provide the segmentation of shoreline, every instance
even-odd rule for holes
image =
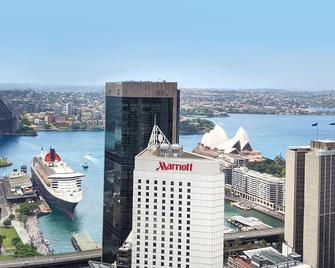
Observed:
[[[248,205],[250,205],[252,210],[254,210],[276,219],[284,222],[285,216],[285,214],[275,211],[269,209],[260,205],[250,202],[248,202]],[[231,201],[233,201],[247,202],[245,199],[225,193],[225,199]]]

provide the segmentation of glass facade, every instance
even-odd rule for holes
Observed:
[[[132,227],[132,209],[133,179],[134,159],[137,154],[147,147],[153,125],[156,116],[156,123],[170,141],[172,141],[173,133],[173,112],[177,113],[177,133],[175,133],[178,143],[179,101],[179,93],[178,91],[177,111],[173,111],[173,98],[163,97],[122,97],[106,96],[106,121],[105,144],[105,165],[104,188],[103,243],[103,262],[114,262],[119,247],[123,244],[130,232]]]

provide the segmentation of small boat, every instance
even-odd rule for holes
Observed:
[[[86,162],[82,164],[82,167],[85,169],[89,168],[88,167],[88,166],[87,162]]]

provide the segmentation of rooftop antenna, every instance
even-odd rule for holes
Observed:
[[[154,124],[149,141],[147,148],[157,147],[158,145],[165,144],[171,145],[171,144],[166,137],[159,127],[157,126],[156,121],[156,116],[155,114],[154,123]]]

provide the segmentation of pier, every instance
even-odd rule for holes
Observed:
[[[78,233],[80,234],[73,234],[73,236],[71,240],[74,247],[77,251],[83,251],[99,249],[102,247],[96,243],[88,234],[82,233]]]
[[[258,219],[253,217],[234,216],[227,219],[228,222],[236,226],[242,230],[242,231],[261,230],[272,228],[272,226],[270,226],[264,223]]]

